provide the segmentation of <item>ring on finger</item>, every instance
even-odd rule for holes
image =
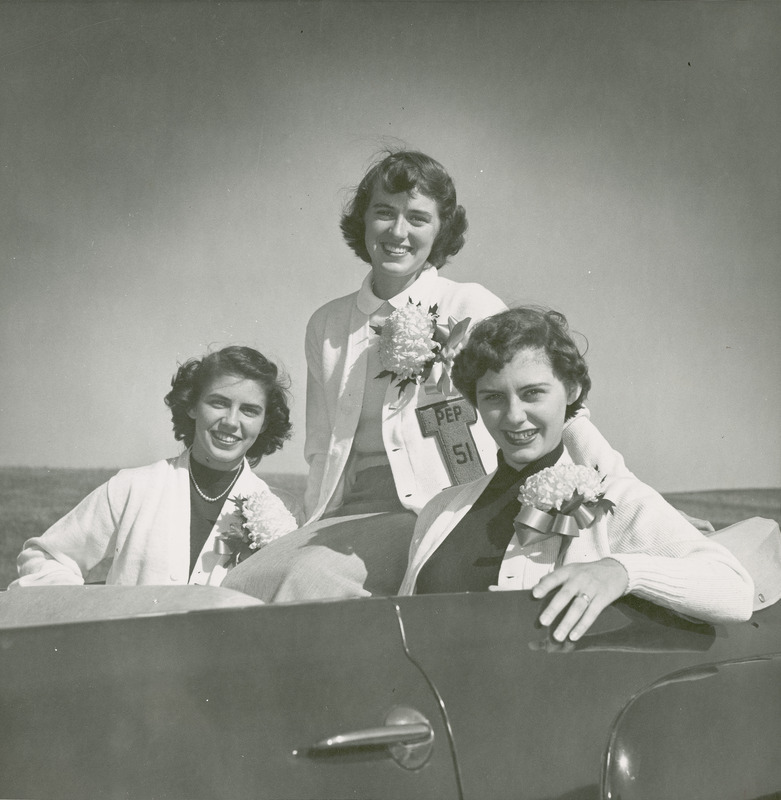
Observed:
[[[591,598],[588,594],[584,592],[581,592],[576,595],[577,598],[581,598],[584,599],[587,605],[591,603]]]

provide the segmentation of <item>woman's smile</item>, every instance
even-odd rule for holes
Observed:
[[[241,437],[226,432],[218,431],[212,431],[211,433],[218,446],[223,445],[230,447],[241,441]]]
[[[539,428],[533,428],[520,431],[504,431],[504,435],[506,439],[511,446],[522,446],[531,443],[539,431]]]
[[[390,257],[402,257],[410,253],[412,249],[410,247],[382,241],[381,246],[384,252]]]

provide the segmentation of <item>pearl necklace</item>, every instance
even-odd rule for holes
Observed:
[[[215,497],[210,497],[205,494],[198,485],[193,474],[191,468],[189,471],[189,476],[194,487],[201,498],[210,503],[218,501],[227,495],[236,483],[243,469],[243,462],[242,462],[229,486],[221,493]]]

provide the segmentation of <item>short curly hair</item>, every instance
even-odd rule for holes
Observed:
[[[365,242],[365,217],[374,189],[378,187],[391,194],[416,190],[436,202],[440,221],[440,228],[427,261],[438,269],[444,265],[449,257],[458,253],[464,244],[466,231],[468,226],[465,209],[457,203],[455,186],[450,176],[442,165],[428,155],[415,151],[390,152],[386,151],[386,155],[369,169],[346,205],[341,218],[340,226],[344,239],[357,256],[367,263],[372,263]]]
[[[250,347],[233,345],[208,354],[200,359],[190,359],[180,366],[171,381],[172,389],[163,399],[171,411],[175,440],[184,442],[187,447],[192,447],[195,434],[195,422],[189,414],[210,382],[218,376],[228,375],[258,381],[263,387],[266,393],[265,427],[245,456],[252,467],[256,466],[264,455],[269,455],[282,447],[284,441],[290,438],[291,432],[289,405],[289,379],[278,367],[258,351]]]
[[[567,386],[580,385],[581,390],[576,400],[567,406],[565,419],[570,419],[583,404],[591,387],[591,381],[585,359],[571,336],[566,318],[559,312],[541,307],[525,306],[510,309],[482,320],[472,330],[467,344],[454,360],[452,378],[455,385],[472,404],[476,407],[476,386],[479,379],[489,370],[499,372],[521,349],[530,348],[544,350],[555,376]]]

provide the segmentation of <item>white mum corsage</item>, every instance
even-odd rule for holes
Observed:
[[[459,321],[449,318],[447,327],[438,325],[437,304],[433,305],[426,311],[410,299],[407,304],[393,311],[383,326],[372,326],[372,330],[380,336],[379,347],[379,358],[384,370],[375,377],[380,378],[390,376],[392,381],[397,381],[400,397],[408,384],[430,380],[435,365],[440,366],[434,381],[437,390],[444,394],[451,393],[450,372],[453,360],[465,338],[470,318]]]
[[[570,537],[578,537],[580,529],[589,527],[594,521],[596,509],[601,502],[609,503],[604,499],[604,477],[594,468],[572,464],[561,464],[544,469],[528,478],[519,491],[518,498],[522,506],[514,521],[515,532],[527,543],[558,534]]]
[[[298,525],[295,518],[280,499],[267,489],[262,492],[254,493],[246,497],[242,496],[231,498],[235,504],[237,514],[241,520],[240,524],[231,523],[228,533],[218,536],[215,545],[216,552],[223,554],[230,554],[226,567],[235,565],[264,546],[278,538],[297,529]]]

